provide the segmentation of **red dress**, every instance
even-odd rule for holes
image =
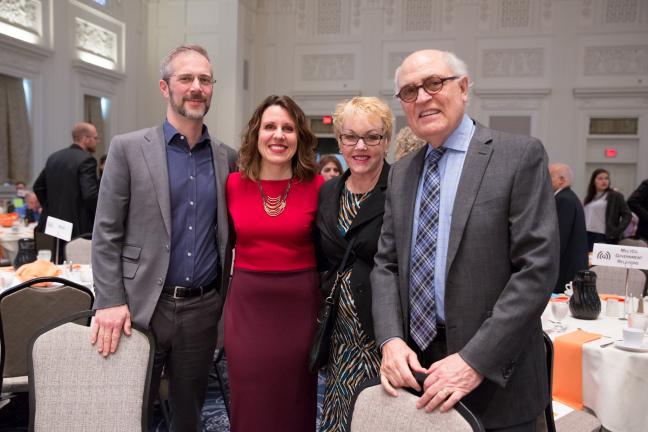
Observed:
[[[275,217],[268,216],[263,209],[263,202],[256,182],[242,178],[240,173],[232,173],[227,180],[227,203],[236,233],[236,249],[233,275],[224,310],[225,349],[227,358],[231,395],[231,432],[271,431],[293,432],[314,431],[316,418],[317,376],[308,371],[308,352],[313,335],[320,298],[313,240],[313,230],[317,207],[318,192],[323,180],[319,175],[312,181],[292,183],[283,213]],[[265,194],[271,197],[281,196],[289,180],[261,181]]]

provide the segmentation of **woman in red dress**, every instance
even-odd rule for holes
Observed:
[[[305,115],[292,99],[286,96],[269,96],[255,111],[244,133],[239,162],[240,172],[231,174],[227,183],[227,203],[236,234],[234,270],[224,312],[225,339],[231,394],[231,432],[271,431],[294,432],[315,431],[317,376],[308,371],[308,351],[313,336],[320,299],[313,238],[318,192],[323,180],[317,173],[314,155],[316,139],[308,127]]]

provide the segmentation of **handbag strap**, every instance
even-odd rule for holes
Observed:
[[[346,249],[344,256],[337,271],[335,281],[331,289],[331,291],[325,300],[325,301],[329,303],[333,303],[335,294],[340,281],[345,269],[352,249],[356,239],[354,236],[349,242]]]

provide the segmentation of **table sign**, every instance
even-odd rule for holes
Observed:
[[[628,269],[648,269],[648,248],[622,245],[612,245],[599,243],[595,243],[593,248],[592,261],[592,265],[599,265],[616,267],[620,267]]]
[[[625,311],[624,315],[621,319],[626,320],[632,308],[633,303],[628,295],[628,285],[629,269],[648,269],[648,248],[623,245],[613,245],[598,243],[595,242],[592,255],[592,264],[604,266],[619,267],[626,269],[625,282],[625,300],[624,307]]]
[[[50,216],[48,216],[46,221],[45,234],[67,241],[70,241],[72,236],[73,224],[69,222]]]
[[[73,224],[69,222],[50,216],[48,216],[46,221],[45,234],[52,236],[56,238],[56,242],[55,263],[59,263],[59,239],[67,241],[70,241],[72,236]]]

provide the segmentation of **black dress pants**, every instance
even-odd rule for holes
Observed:
[[[162,294],[157,305],[151,321],[150,328],[156,339],[156,348],[151,387],[150,398],[153,402],[159,393],[160,377],[163,369],[169,381],[169,398],[171,410],[171,431],[178,432],[202,431],[201,414],[207,390],[208,378],[213,362],[213,357],[217,342],[218,324],[222,310],[222,300],[216,288],[202,296],[178,299]],[[149,408],[149,416],[153,412]]]

